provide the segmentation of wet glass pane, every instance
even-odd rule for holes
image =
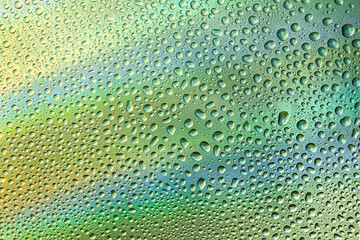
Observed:
[[[360,1],[354,0],[140,0],[0,0],[0,240],[21,239],[223,239],[360,239],[360,169]]]

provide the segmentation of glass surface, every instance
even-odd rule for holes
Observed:
[[[360,239],[360,69],[360,0],[354,0],[206,0],[43,0],[0,0],[0,239],[263,239]]]

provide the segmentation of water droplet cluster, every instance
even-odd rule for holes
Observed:
[[[267,1],[213,0],[168,1],[120,0],[58,0],[52,1],[18,0],[0,4],[0,239],[304,239],[360,239],[360,223],[360,2],[356,0],[271,0]]]

